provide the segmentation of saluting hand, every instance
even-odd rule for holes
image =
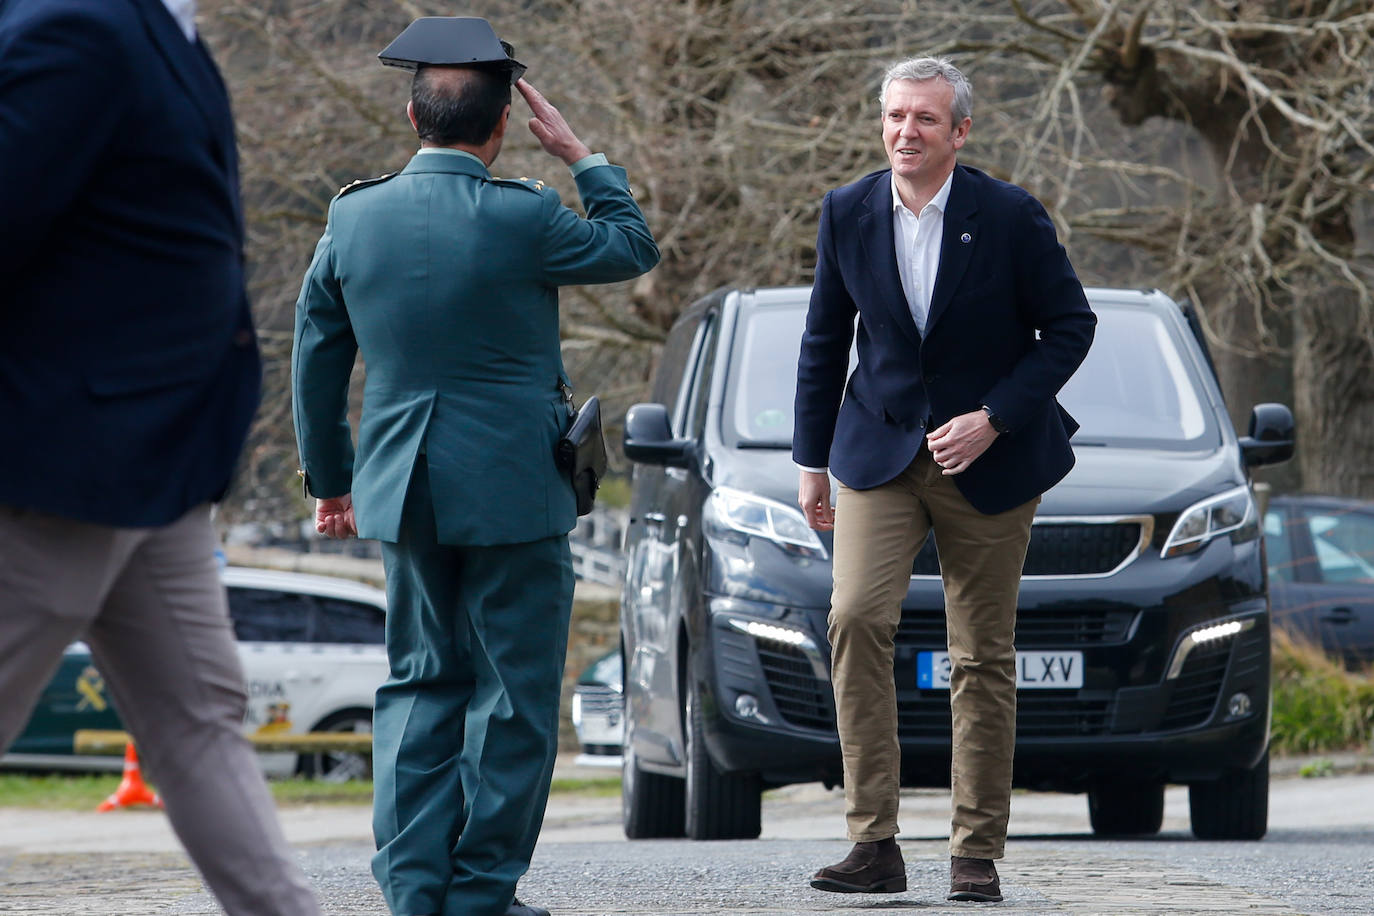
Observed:
[[[985,412],[980,410],[957,416],[928,434],[927,441],[933,457],[945,476],[950,476],[963,472],[989,447],[998,434],[991,425]]]
[[[546,152],[571,165],[590,154],[590,150],[578,138],[559,111],[550,103],[526,80],[522,78],[516,82],[516,87],[527,102],[534,116],[528,121],[528,126]]]

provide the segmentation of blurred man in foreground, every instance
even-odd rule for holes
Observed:
[[[10,0],[0,4],[0,205],[0,416],[6,444],[0,451],[0,717],[0,751],[17,736],[71,641],[84,638],[161,792],[173,827],[210,888],[230,916],[317,916],[319,908],[281,832],[255,754],[241,734],[247,694],[216,563],[210,505],[224,493],[257,403],[260,369],[243,275],[243,234],[233,126],[227,92],[194,26],[194,3],[183,0]]]

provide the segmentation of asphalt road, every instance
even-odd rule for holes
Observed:
[[[1189,834],[1186,789],[1168,790],[1164,831],[1148,840],[1102,841],[1090,836],[1084,798],[1019,792],[1014,798],[1008,856],[999,866],[1006,901],[999,905],[946,903],[948,796],[925,790],[904,795],[899,839],[908,862],[909,892],[898,896],[834,895],[810,890],[806,879],[816,868],[844,856],[842,795],[811,784],[771,793],[765,803],[763,838],[750,842],[625,841],[620,833],[618,799],[566,796],[553,799],[532,868],[521,885],[521,896],[563,916],[746,914],[753,916],[824,913],[854,914],[963,913],[984,909],[1017,914],[1374,914],[1374,774],[1349,773],[1316,779],[1280,778],[1273,783],[1269,835],[1258,843],[1195,842]],[[55,813],[0,811],[0,913],[75,916],[201,915],[218,913],[157,812]],[[284,809],[285,826],[330,915],[362,916],[387,913],[369,873],[368,811],[353,807]]]

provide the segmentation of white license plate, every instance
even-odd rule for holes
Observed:
[[[1081,688],[1083,684],[1083,664],[1082,653],[1078,651],[1052,652],[1040,652],[1018,651],[1016,665],[1017,689],[1068,689]],[[948,652],[927,651],[918,653],[917,686],[922,689],[949,690],[951,665]]]

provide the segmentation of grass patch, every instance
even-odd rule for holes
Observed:
[[[1327,655],[1317,646],[1297,640],[1279,629],[1273,632],[1273,702],[1272,747],[1279,754],[1308,754],[1352,749],[1367,746],[1374,734],[1374,676],[1369,672],[1348,672],[1338,660]]]
[[[0,774],[0,807],[74,811],[92,811],[118,787],[121,777],[118,773],[98,774],[8,772]],[[338,783],[312,779],[292,778],[267,781],[275,802],[282,807],[328,804],[347,804],[368,805],[372,802],[373,782],[362,780]],[[591,797],[614,797],[620,793],[620,778],[616,775],[596,778],[563,778],[554,780],[551,791],[556,794],[573,794]]]
[[[119,774],[36,774],[15,772],[0,774],[0,807],[41,808],[49,810],[92,810],[115,790],[121,780]]]
[[[611,797],[618,796],[621,791],[621,777],[617,774],[612,776],[585,778],[555,778],[552,783],[551,794],[574,794],[591,797]]]
[[[269,780],[269,785],[274,799],[279,806],[315,804],[371,804],[373,795],[373,782],[369,780],[356,780],[345,782],[333,782],[295,777],[290,779]]]
[[[0,807],[37,808],[48,810],[94,810],[98,804],[115,791],[121,779],[120,774],[90,774],[13,772],[0,774]],[[277,804],[285,806],[312,804],[370,804],[372,796],[372,781],[337,783],[305,779],[269,780],[269,787]]]

